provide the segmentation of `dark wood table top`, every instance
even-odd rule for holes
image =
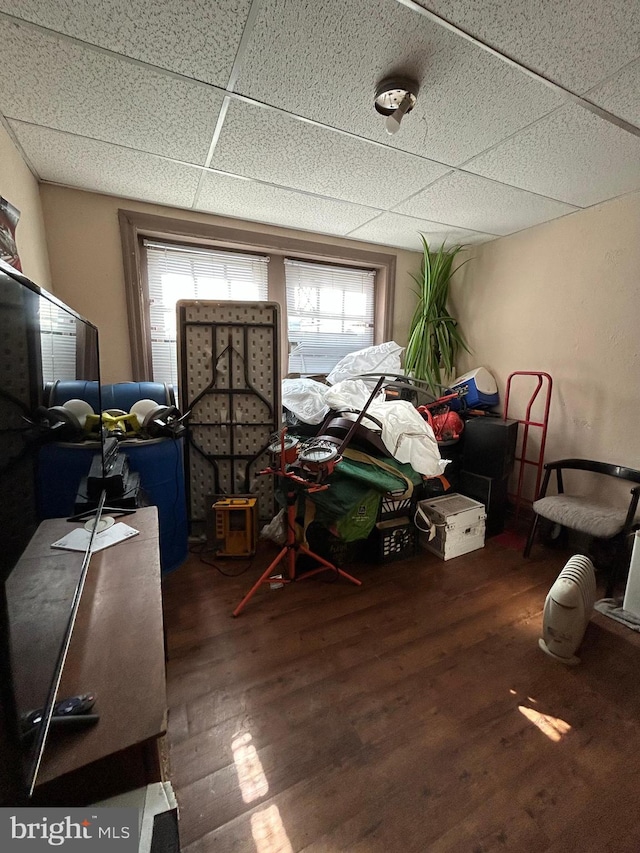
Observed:
[[[96,725],[71,731],[58,729],[50,732],[37,782],[42,784],[100,759],[162,735],[166,730],[166,688],[157,511],[155,507],[147,507],[119,520],[140,531],[140,535],[92,555],[58,695],[62,697],[88,692],[96,693],[94,712],[101,716]],[[74,568],[78,554],[51,549],[50,545],[73,528],[65,520],[54,519],[41,524],[23,558],[38,563],[44,590],[47,576],[58,571],[65,560]]]

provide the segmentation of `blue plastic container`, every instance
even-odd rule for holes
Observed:
[[[98,381],[70,380],[57,380],[51,387],[49,393],[49,399],[46,405],[51,406],[62,405],[72,399],[80,399],[86,401],[93,409],[97,413],[100,409],[100,404],[98,386]]]
[[[118,409],[129,412],[134,404],[142,399],[152,399],[160,405],[170,405],[175,404],[175,396],[172,387],[162,383],[145,381],[147,382],[125,382],[103,385],[101,390],[103,411],[110,409]]]
[[[102,385],[101,389],[102,405],[102,410],[113,409],[119,409],[129,412],[134,403],[142,399],[152,399],[160,405],[170,405],[175,404],[175,395],[172,387],[162,383],[148,382],[125,382]],[[81,399],[90,404],[95,412],[99,411],[98,385],[97,381],[71,380],[59,380],[52,384],[50,391],[48,405],[62,405],[72,399]]]
[[[38,514],[40,519],[57,518],[73,515],[76,495],[82,478],[88,475],[93,455],[100,452],[100,446],[98,442],[77,444],[68,444],[58,443],[45,445],[39,450],[37,472],[37,486]]]
[[[178,568],[188,555],[188,526],[185,493],[182,439],[159,438],[145,441],[125,441],[120,443],[120,450],[128,457],[130,469],[139,473],[141,489],[148,503],[158,508],[161,566],[164,575]],[[38,509],[41,519],[71,516],[74,512],[75,499],[81,479],[88,474],[93,456],[100,449],[97,443],[76,444],[49,444],[40,449],[38,467]]]
[[[186,559],[188,552],[188,528],[186,504],[182,439],[158,438],[144,441],[125,441],[120,443],[120,449],[128,457],[130,470],[140,473],[141,487],[150,504],[157,506],[159,519],[161,566],[164,574],[177,569]]]
[[[449,406],[454,412],[463,409],[488,409],[499,405],[499,395],[494,377],[485,368],[481,367],[473,370],[455,380],[445,393],[449,394],[455,392],[464,395],[457,400],[449,401]]]

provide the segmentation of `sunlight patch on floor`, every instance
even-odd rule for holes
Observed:
[[[293,853],[293,849],[286,832],[277,805],[272,805],[267,808],[254,813],[251,817],[251,826],[253,838],[256,845],[257,853]]]
[[[238,782],[244,803],[250,803],[265,796],[269,789],[268,783],[255,747],[251,742],[251,736],[248,732],[235,738],[232,742],[233,757],[238,777]]]
[[[534,725],[553,742],[559,742],[571,729],[571,725],[565,721],[559,718],[544,714],[534,709],[519,704],[518,710]]]

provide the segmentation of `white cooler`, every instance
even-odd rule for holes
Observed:
[[[419,530],[419,541],[421,546],[445,561],[484,547],[486,510],[483,504],[460,494],[455,493],[418,502],[415,520],[416,526]],[[436,534],[430,539],[430,533]]]

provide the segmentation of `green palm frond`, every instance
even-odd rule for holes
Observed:
[[[442,244],[437,251],[431,251],[426,238],[420,234],[423,250],[420,273],[410,275],[417,286],[416,293],[418,300],[410,325],[405,357],[405,372],[428,383],[432,393],[439,394],[443,379],[450,379],[455,365],[455,357],[460,349],[470,351],[456,320],[452,317],[447,308],[451,278],[469,259],[463,261],[454,267],[454,260],[464,246],[456,246],[446,250]]]

